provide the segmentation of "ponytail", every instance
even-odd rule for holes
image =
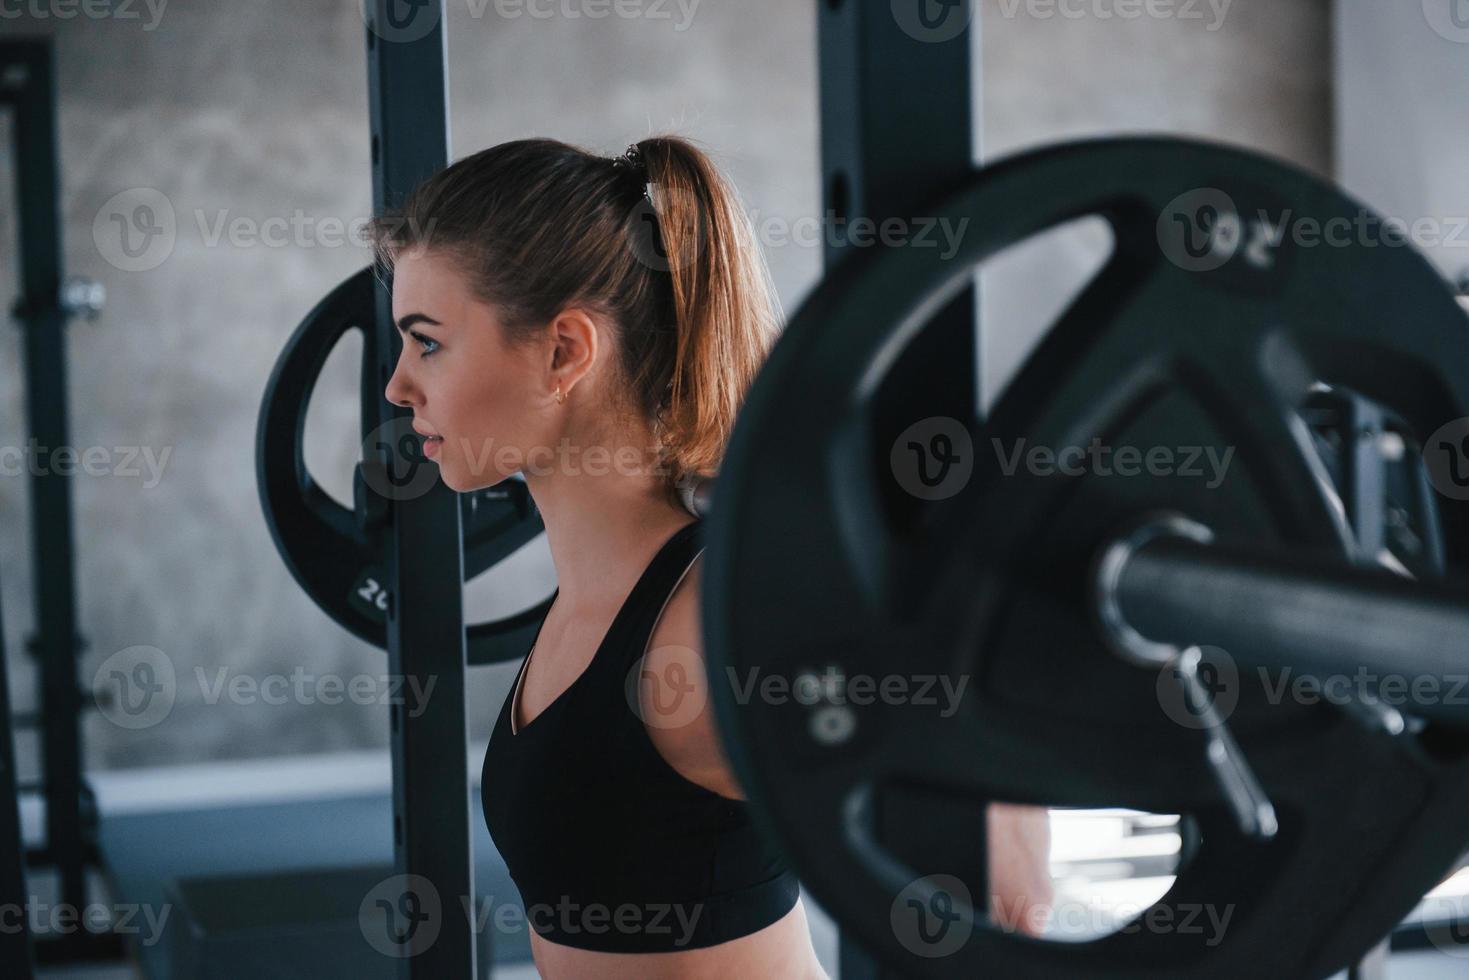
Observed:
[[[779,329],[779,309],[769,274],[737,194],[702,151],[678,137],[657,137],[636,144],[648,181],[661,247],[655,254],[668,267],[677,332],[666,393],[657,418],[672,479],[715,474],[743,399],[773,345]]]

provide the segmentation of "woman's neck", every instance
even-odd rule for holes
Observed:
[[[543,519],[558,584],[558,604],[563,606],[597,605],[626,597],[626,570],[644,568],[667,538],[695,518],[669,498],[664,476],[613,471],[593,476],[581,468],[558,464],[551,473],[526,478]]]

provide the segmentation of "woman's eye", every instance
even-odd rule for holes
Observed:
[[[421,357],[426,357],[430,355],[438,349],[438,342],[416,332],[410,332],[410,336],[419,344],[422,350]]]

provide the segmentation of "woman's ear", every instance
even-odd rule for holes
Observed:
[[[572,307],[561,311],[552,321],[553,342],[550,369],[550,387],[560,384],[563,392],[568,394],[578,381],[590,371],[602,351],[602,332],[598,323],[584,309]]]

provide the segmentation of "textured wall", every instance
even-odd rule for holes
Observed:
[[[382,705],[209,702],[221,669],[251,677],[378,673],[386,660],[329,622],[291,581],[268,539],[256,498],[252,448],[259,397],[279,347],[317,298],[367,259],[359,247],[327,245],[330,218],[347,224],[369,210],[363,26],[348,0],[174,1],[157,18],[140,2],[138,19],[0,19],[0,32],[54,33],[58,39],[67,271],[103,280],[111,298],[100,322],[74,325],[70,338],[73,441],[79,446],[150,448],[166,464],[156,485],[144,475],[79,476],[75,481],[81,630],[92,642],[81,666],[84,683],[113,652],[141,644],[164,650],[177,673],[177,698],[167,717],[143,729],[125,730],[93,712],[86,726],[89,765],[111,767],[384,745],[386,721]],[[507,139],[546,134],[615,153],[645,133],[673,127],[713,147],[759,218],[818,215],[814,3],[791,0],[718,0],[658,6],[666,18],[496,17],[496,6],[449,0],[455,156]],[[1322,0],[1236,0],[1218,27],[1181,19],[1044,18],[998,0],[984,12],[986,147],[990,155],[1050,139],[1125,129],[1184,130],[1259,145],[1323,170],[1328,148],[1327,21]],[[25,478],[0,476],[0,543],[6,635],[18,706],[33,703],[31,664],[18,650],[32,617]],[[356,453],[354,364],[345,350],[330,364],[308,431],[308,457],[329,490],[346,498]],[[151,268],[135,272],[93,222],[117,193],[139,202],[142,187],[158,190],[175,212],[172,250]],[[513,607],[550,580],[547,552],[537,543],[470,593],[472,613]],[[0,446],[24,445],[18,332],[0,333]],[[819,247],[792,243],[767,250],[783,299],[791,309],[819,275]],[[7,128],[0,160],[0,300],[14,295],[12,169]],[[484,738],[509,682],[510,667],[476,670],[471,685],[472,735]],[[298,217],[283,247],[212,237],[220,221]],[[1020,331],[986,341],[998,371],[1029,343]]]
[[[1339,26],[1335,32],[1334,80],[1336,89],[1335,146],[1338,176],[1347,190],[1366,201],[1385,217],[1401,219],[1408,227],[1411,239],[1433,259],[1445,276],[1469,293],[1469,187],[1464,178],[1464,162],[1469,156],[1469,128],[1462,125],[1469,94],[1469,28],[1462,5],[1444,0],[1428,0],[1424,20],[1402,16],[1399,9],[1366,0],[1335,0]],[[1424,222],[1416,232],[1411,225]]]
[[[1235,143],[1281,156],[1319,174],[1330,173],[1330,4],[1325,0],[1157,0],[1147,4],[1125,0],[993,0],[985,4],[983,55],[985,62],[985,157],[992,159],[1039,143],[1123,133],[1169,133]],[[1103,257],[1106,241],[1099,224],[1056,233],[985,268],[981,298],[984,323],[981,376],[987,403],[992,400],[1047,326]],[[1422,24],[1414,10],[1402,16]]]

